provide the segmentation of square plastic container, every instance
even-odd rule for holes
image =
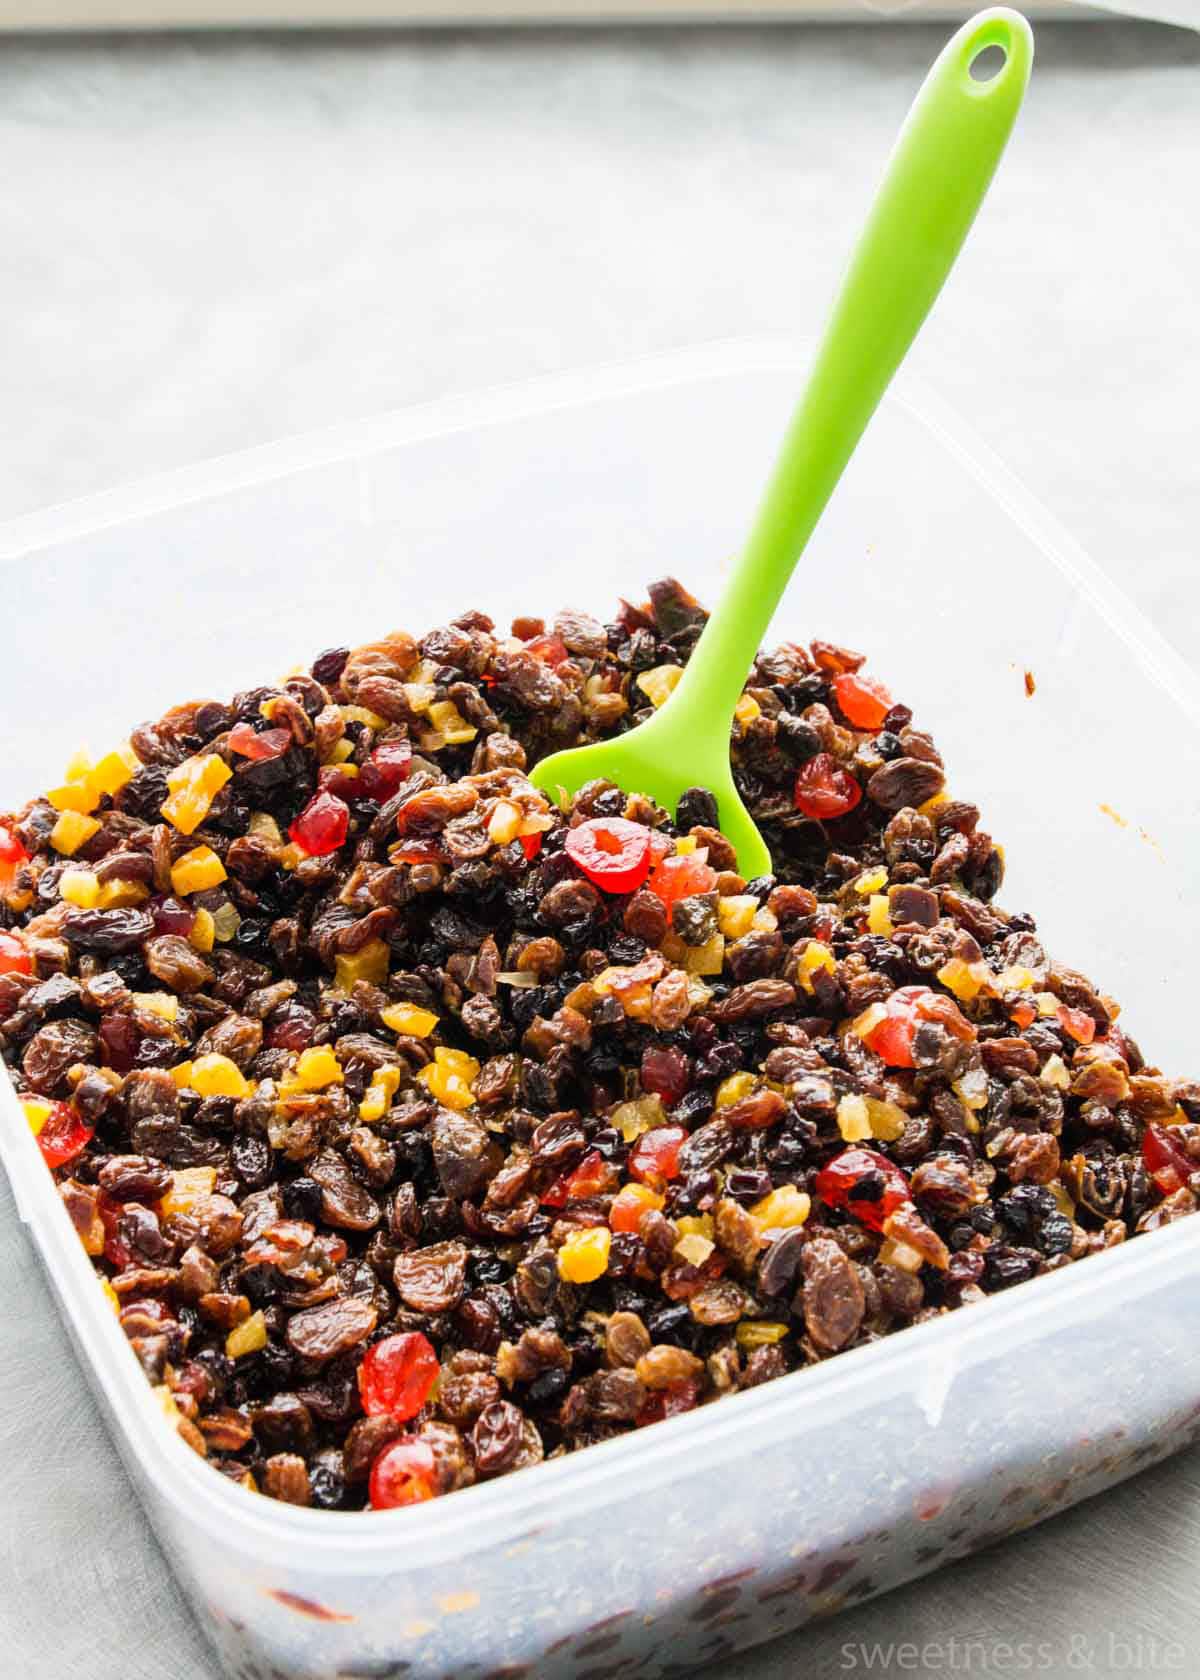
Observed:
[[[70,1225],[6,1080],[0,1083],[0,1151],[96,1392],[152,1523],[231,1676],[353,1680],[677,1673],[894,1585],[1095,1493],[1200,1433],[1200,1347],[1194,1334],[1200,1219],[1188,1221],[991,1300],[635,1435],[421,1507],[369,1516],[297,1510],[246,1495],[204,1466],[165,1425]],[[0,809],[43,787],[77,746],[101,751],[181,696],[224,695],[316,653],[399,625],[419,631],[470,605],[497,617],[579,604],[602,612],[668,570],[710,601],[741,537],[806,361],[796,347],[733,345],[440,405],[226,459],[7,526],[0,557],[26,580],[0,678],[5,734]],[[933,405],[901,387],[873,421],[777,617],[779,638],[824,636],[858,646],[940,742],[954,793],[977,800],[1008,853],[1003,903],[1035,912],[1049,948],[1117,996],[1148,1060],[1189,1072],[1200,878],[1200,690],[1188,669],[1008,475]]]

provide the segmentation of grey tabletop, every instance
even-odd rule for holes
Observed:
[[[230,37],[6,43],[0,51],[0,367],[0,518],[277,436],[475,386],[733,335],[805,332],[818,320],[883,154],[942,32],[915,25],[830,29],[514,35]],[[1156,26],[1108,23],[1043,27],[1028,110],[961,267],[913,356],[917,374],[956,407],[1188,655],[1200,624],[1194,533],[1200,524],[1196,391],[1200,362],[1200,229],[1194,192],[1200,124],[1200,37]],[[1200,1451],[1189,1453],[1023,1537],[827,1624],[722,1666],[743,1680],[816,1672],[1130,1673],[1200,1670],[1194,1574],[1200,1535]],[[214,1664],[143,1524],[0,1180],[0,1638],[25,1680],[207,1677]],[[1019,1642],[1042,1642],[1023,1665]]]

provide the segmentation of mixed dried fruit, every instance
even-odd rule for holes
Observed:
[[[0,820],[0,1044],[38,1143],[132,1349],[185,1441],[233,1481],[291,1503],[338,1509],[412,1504],[665,1419],[1066,1265],[1195,1211],[1200,1184],[1200,1087],[1147,1068],[1112,999],[1043,951],[1031,918],[995,907],[1002,862],[973,805],[948,795],[936,745],[851,651],[822,641],[760,654],[737,709],[731,744],[737,782],[777,861],[774,876],[744,881],[708,790],[691,789],[675,817],[599,782],[556,811],[524,775],[543,753],[623,730],[669,697],[705,621],[702,608],[669,580],[606,625],[575,611],[498,628],[476,611],[428,634],[330,651],[282,684],[176,707],[95,764],[79,758],[49,795]]]

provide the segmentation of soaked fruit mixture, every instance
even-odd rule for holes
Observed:
[[[94,763],[80,757],[46,795],[0,820],[0,1042],[30,1125],[113,1312],[174,1428],[223,1476],[294,1505],[352,1509],[411,1505],[705,1405],[1069,1264],[1196,1211],[1200,1168],[1200,1087],[1147,1068],[1112,999],[1044,952],[1031,917],[996,907],[1003,863],[974,806],[949,792],[937,746],[855,652],[821,641],[760,654],[738,706],[731,743],[737,782],[776,859],[773,876],[743,880],[708,790],[689,791],[675,816],[599,781],[558,811],[525,778],[543,753],[622,731],[668,699],[705,621],[702,607],[670,579],[605,625],[578,611],[501,628],[476,611],[432,632],[331,651],[280,684],[176,707]]]

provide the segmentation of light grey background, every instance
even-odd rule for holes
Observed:
[[[0,518],[202,457],[481,384],[733,335],[813,330],[890,141],[942,32],[912,25],[879,29],[143,40],[0,42]],[[1200,39],[1153,25],[1045,26],[1027,110],[981,222],[912,360],[916,373],[963,414],[1188,655],[1200,625],[1198,464]],[[0,1642],[23,1679],[200,1680],[213,1665],[147,1536],[0,1183]],[[1046,1641],[1035,1670],[1052,1675],[1200,1670],[1200,1620],[1194,1588],[1200,1529],[1200,1452],[1194,1452],[1023,1538],[722,1670],[743,1680],[866,1670],[870,1643],[982,1640],[956,1672],[1016,1672],[1003,1642]],[[883,1651],[876,1672],[904,1673],[903,1656]]]

